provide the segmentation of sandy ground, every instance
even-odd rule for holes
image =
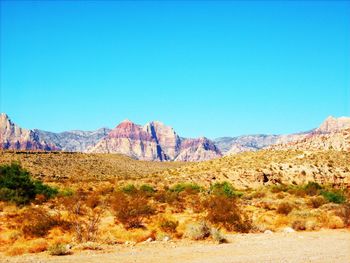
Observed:
[[[138,244],[134,246],[120,245],[112,247],[104,251],[92,251],[74,252],[74,254],[69,256],[50,256],[45,253],[33,255],[26,255],[15,257],[6,257],[0,254],[0,262],[12,263],[17,262],[25,263],[29,262],[33,263],[46,262],[57,262],[61,263],[66,262],[102,263],[119,262],[154,262],[158,263],[165,262],[174,262],[178,263],[187,262],[212,262],[216,263],[237,262],[338,262],[350,263],[350,230],[325,230],[316,232],[299,232],[286,234],[282,233],[264,234],[240,234],[228,236],[229,244],[215,244],[208,242],[175,241],[167,242],[155,242],[143,244]]]

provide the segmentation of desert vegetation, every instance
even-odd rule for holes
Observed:
[[[8,255],[19,255],[25,253],[37,253],[45,251],[50,255],[66,255],[78,250],[99,250],[117,244],[135,244],[140,242],[163,241],[184,239],[189,240],[205,240],[218,243],[226,243],[226,233],[257,233],[267,231],[282,231],[286,227],[290,227],[297,231],[311,231],[323,228],[342,228],[350,226],[349,216],[350,214],[349,193],[347,189],[311,182],[296,185],[280,183],[252,188],[237,189],[230,181],[217,181],[210,184],[191,181],[169,183],[166,179],[157,182],[146,180],[88,180],[77,183],[50,179],[44,182],[38,179],[33,179],[33,175],[19,163],[0,165],[0,198],[1,228],[0,237],[1,251]]]

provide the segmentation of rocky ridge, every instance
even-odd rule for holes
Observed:
[[[118,153],[127,155],[136,159],[147,160],[170,161],[201,161],[210,159],[220,157],[221,153],[215,145],[208,138],[190,139],[186,139],[180,138],[172,128],[160,122],[150,122],[143,126],[134,123],[128,120],[125,120],[114,128],[106,137],[102,139],[95,145],[87,150],[88,152],[95,153]]]
[[[1,113],[0,116],[0,149],[19,150],[47,150],[45,151],[57,150],[56,145],[48,143],[44,140],[41,139],[38,133],[32,130],[24,129],[13,123],[9,118],[7,114]]]

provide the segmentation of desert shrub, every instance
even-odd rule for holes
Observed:
[[[195,240],[201,240],[206,238],[210,236],[210,228],[206,222],[204,221],[200,221],[202,222],[187,225],[185,232],[185,237]]]
[[[313,208],[318,208],[327,202],[326,201],[322,196],[318,196],[316,197],[312,197],[309,201],[310,206]]]
[[[224,182],[220,183],[216,183],[210,186],[210,193],[214,194],[215,195],[219,195],[229,197],[239,197],[243,195],[241,192],[235,190],[235,188],[228,182]]]
[[[148,201],[143,195],[137,194],[130,196],[125,195],[123,192],[117,192],[112,200],[111,206],[114,211],[115,215],[116,221],[124,225],[125,229],[143,227],[144,220],[148,218],[155,213],[154,209],[150,206]]]
[[[63,203],[69,214],[69,218],[77,241],[82,242],[95,241],[97,237],[99,229],[99,225],[103,214],[105,210],[105,206],[99,206],[100,202],[94,194],[88,197],[87,197],[82,193],[78,193],[72,197],[68,197],[64,199]]]
[[[58,256],[67,255],[71,254],[71,251],[68,244],[60,243],[56,243],[52,245],[48,248],[48,250],[49,254],[53,256]]]
[[[305,187],[299,186],[293,186],[288,189],[288,193],[292,194],[298,197],[304,197],[306,196],[306,192],[304,188]]]
[[[266,195],[266,193],[261,191],[258,191],[254,192],[249,196],[254,199],[257,198],[264,198]]]
[[[279,184],[277,185],[273,185],[270,189],[271,192],[274,193],[286,192],[288,189],[289,188],[285,185]]]
[[[225,235],[219,230],[221,229],[215,228],[211,228],[210,232],[211,236],[213,239],[215,241],[220,244],[225,243],[227,243],[228,242]]]
[[[103,250],[103,249],[100,244],[93,242],[89,241],[84,243],[83,243],[78,247],[81,248],[83,250]]]
[[[152,186],[147,184],[144,184],[140,186],[140,191],[148,195],[148,196],[152,196],[156,191]]]
[[[348,203],[343,205],[334,213],[338,216],[343,220],[345,226],[348,227],[350,226],[350,203]]]
[[[29,237],[42,237],[46,236],[51,229],[56,226],[62,227],[69,230],[69,223],[63,220],[61,220],[59,214],[53,215],[50,214],[42,208],[27,208],[20,217],[21,224],[21,228],[24,236]]]
[[[74,191],[72,189],[68,188],[63,188],[65,189],[61,189],[58,194],[59,196],[66,197],[72,196],[74,193]]]
[[[206,219],[210,222],[217,225],[221,225],[228,230],[234,230],[238,232],[246,233],[250,231],[251,227],[251,222],[249,218],[242,212],[238,206],[235,198],[229,198],[225,196],[221,195],[217,195],[213,196],[209,196],[204,202],[204,205],[207,210],[207,214]]]
[[[102,204],[101,195],[100,197],[99,193],[95,192],[94,193],[88,196],[87,197],[85,203],[89,208],[93,209],[97,207]]]
[[[321,190],[321,195],[328,201],[334,203],[340,204],[345,202],[346,200],[346,198],[343,192],[339,190],[327,190],[329,191],[324,190],[322,192]]]
[[[306,230],[306,221],[304,220],[300,220],[298,219],[292,222],[292,228],[297,231],[304,230]]]
[[[13,202],[18,205],[22,205],[26,204],[35,199],[36,194],[41,194],[48,198],[55,196],[58,192],[58,190],[44,184],[40,181],[32,179],[29,172],[16,163],[12,163],[11,165],[4,165],[0,166],[0,200]]]
[[[192,194],[197,193],[201,191],[201,187],[199,185],[192,183],[179,183],[168,189],[172,192],[180,193],[181,192],[186,191],[186,193]]]
[[[304,186],[305,193],[310,196],[318,195],[320,191],[322,188],[322,186],[315,182],[307,182],[309,183]]]
[[[138,190],[135,185],[131,184],[129,184],[127,185],[122,187],[121,189],[123,193],[129,194],[133,194],[137,193]]]
[[[167,233],[176,233],[176,228],[178,227],[179,223],[178,221],[170,220],[171,219],[162,218],[159,223],[159,226],[161,230]]]
[[[293,206],[288,202],[283,202],[279,204],[276,211],[278,212],[276,213],[287,215],[293,210]]]
[[[179,201],[179,193],[177,192],[169,191],[165,190],[161,190],[157,192],[154,197],[156,201],[161,202],[159,203],[164,203],[173,204]]]
[[[44,239],[35,239],[37,240],[33,240],[28,248],[28,252],[31,253],[39,253],[47,250],[48,246],[48,244],[46,240]]]
[[[27,252],[27,247],[26,247],[22,244],[14,244],[14,245],[7,249],[6,254],[6,255],[11,256],[18,256],[23,254]]]

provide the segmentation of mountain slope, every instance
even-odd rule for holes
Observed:
[[[50,132],[36,129],[34,130],[42,140],[44,140],[56,145],[63,151],[74,152],[84,152],[89,147],[97,143],[101,139],[107,135],[111,130],[107,128],[101,128],[95,131],[83,131],[77,130],[73,131],[69,131],[58,133]]]
[[[163,171],[158,175],[171,182],[180,181],[191,181],[198,182],[209,185],[216,182],[229,181],[239,188],[255,188],[263,185],[280,184],[303,184],[309,181],[314,181],[323,184],[327,184],[350,187],[350,151],[321,150],[306,151],[298,150],[262,150],[254,152],[245,152],[208,161],[195,163],[190,163],[189,165],[171,170]]]
[[[271,145],[268,149],[275,150],[306,150],[310,151],[315,150],[329,150],[346,151],[350,151],[350,128],[344,129],[337,130],[327,133],[317,133],[311,134],[303,139],[282,144]]]
[[[119,153],[124,154],[136,159],[145,160],[172,161],[200,161],[220,157],[221,154],[217,147],[211,141],[206,138],[192,139],[181,139],[172,128],[160,122],[150,122],[143,126],[135,124],[128,120],[126,120],[115,127],[106,137],[102,139],[95,145],[89,148],[87,152],[96,153]]]
[[[310,137],[315,136],[321,134],[331,134],[328,136],[332,136],[332,133],[348,128],[350,128],[350,117],[343,117],[335,118],[330,116],[317,128],[309,131],[298,133],[282,135],[247,135],[236,137],[224,137],[213,140],[220,150],[224,155],[228,155],[246,151],[254,151],[269,147],[272,145],[279,145],[279,149],[282,149],[285,144],[288,149],[290,143],[300,141]]]
[[[24,129],[20,127],[11,121],[7,115],[1,112],[0,117],[0,149],[19,150],[44,150],[48,151],[53,150],[57,150],[58,148],[56,145],[48,143],[43,140],[41,140],[38,133],[32,130]]]

